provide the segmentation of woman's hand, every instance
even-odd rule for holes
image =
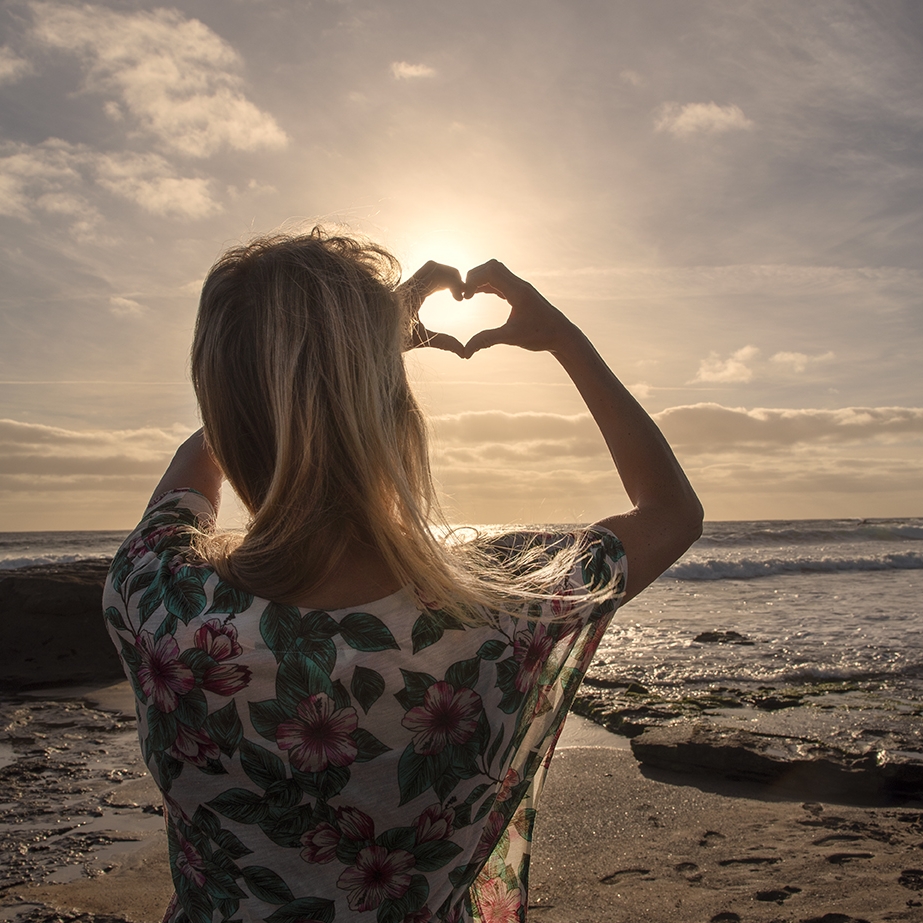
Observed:
[[[419,319],[419,311],[426,298],[438,291],[449,289],[457,302],[463,299],[464,287],[459,271],[453,267],[429,261],[404,283],[398,289],[398,293],[407,299],[412,321],[411,349],[426,346],[450,351],[462,358],[466,358],[465,348],[457,338],[447,334],[429,331]]]
[[[464,287],[464,297],[468,299],[479,293],[495,294],[510,303],[510,313],[506,323],[501,327],[480,331],[469,340],[465,347],[467,358],[479,350],[501,344],[516,346],[533,351],[549,351],[554,352],[579,335],[579,330],[556,308],[552,305],[530,284],[515,275],[496,259],[469,270]]]

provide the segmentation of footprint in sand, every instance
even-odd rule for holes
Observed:
[[[599,878],[598,881],[603,884],[616,884],[623,876],[630,875],[637,875],[644,876],[649,875],[650,871],[649,869],[637,867],[623,869],[617,870],[605,876]]]
[[[703,847],[716,845],[717,841],[725,839],[725,835],[719,832],[711,830],[706,830],[699,842],[699,846]]]
[[[834,842],[855,842],[864,839],[863,835],[853,834],[831,834],[812,841],[812,845],[819,846],[825,845]]]
[[[802,923],[869,923],[869,921],[863,918],[854,918],[848,915],[839,913],[827,913],[820,917],[815,917],[803,920]]]
[[[721,912],[710,918],[710,923],[740,923],[741,919],[739,915],[733,912]]]
[[[874,854],[865,852],[858,852],[850,853],[845,852],[841,853],[835,853],[825,857],[829,863],[841,865],[859,859],[869,859],[874,858]]]
[[[923,891],[923,870],[919,869],[906,869],[901,872],[897,882],[904,887],[916,891]]]
[[[786,886],[782,889],[770,889],[757,892],[755,896],[756,900],[766,902],[774,902],[781,904],[793,895],[801,892],[800,888],[792,886]]]

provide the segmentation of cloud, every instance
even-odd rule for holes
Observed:
[[[691,383],[702,382],[737,383],[748,382],[753,378],[753,372],[745,363],[759,355],[759,349],[751,345],[747,345],[732,353],[730,357],[722,360],[717,352],[710,353],[709,357],[701,360],[699,368]]]
[[[823,362],[831,360],[835,357],[833,352],[829,351],[823,354],[812,356],[798,352],[783,352],[777,353],[770,357],[770,361],[774,362],[781,365],[786,365],[790,366],[792,370],[799,373],[805,371],[809,363],[819,362]]]
[[[620,72],[620,78],[623,82],[631,86],[636,87],[643,85],[644,79],[640,74],[635,71],[630,69],[627,69]]]
[[[181,176],[167,160],[156,154],[106,154],[56,139],[51,139],[38,145],[8,144],[0,147],[0,213],[30,221],[40,212],[70,217],[77,236],[86,235],[101,219],[100,211],[88,200],[93,187],[97,186],[132,202],[152,214],[193,219],[205,217],[220,210],[220,206],[211,196],[211,182],[208,178]]]
[[[30,72],[32,68],[29,61],[19,56],[8,46],[0,46],[0,85],[7,83],[14,83],[21,77]]]
[[[713,102],[705,103],[688,103],[684,105],[674,102],[667,102],[661,106],[655,118],[655,130],[666,131],[678,137],[684,137],[698,133],[722,133],[734,130],[748,130],[754,128],[754,123],[746,117],[741,109],[735,104],[722,106]]]
[[[139,316],[143,314],[144,310],[141,304],[133,299],[127,298],[120,296],[111,296],[109,300],[111,313],[117,316]]]
[[[109,97],[104,109],[115,121],[129,116],[135,126],[155,138],[163,148],[189,156],[206,157],[225,147],[237,150],[278,149],[285,146],[288,138],[275,120],[245,97],[237,71],[242,63],[236,51],[199,20],[185,18],[178,11],[165,9],[124,13],[92,5],[74,6],[50,2],[31,3],[34,20],[34,37],[46,46],[73,53],[80,58],[87,72],[86,89]]]
[[[211,180],[207,178],[178,176],[168,162],[157,154],[100,154],[94,158],[97,182],[104,188],[133,202],[152,214],[194,219],[202,218],[221,210],[221,206],[213,199],[210,192]]]
[[[848,444],[891,445],[903,442],[910,444],[923,438],[923,408],[891,407],[848,407],[834,410],[810,409],[729,408],[716,403],[702,403],[666,409],[654,416],[670,443],[690,452],[712,452],[725,448],[767,450],[804,446],[840,446]]]
[[[120,479],[143,476],[148,479],[162,472],[186,430],[178,426],[172,429],[146,428],[131,430],[96,430],[78,431],[38,424],[25,423],[9,419],[0,419],[0,489],[19,491],[56,490],[67,484],[74,489],[96,488],[108,478]]]
[[[391,71],[393,76],[397,79],[410,79],[432,77],[437,73],[434,68],[424,64],[412,64],[405,61],[391,63]]]

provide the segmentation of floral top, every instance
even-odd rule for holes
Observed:
[[[527,612],[545,621],[490,614],[488,626],[468,627],[444,611],[426,609],[408,588],[370,604],[332,611],[307,610],[254,597],[225,583],[189,550],[188,527],[215,514],[204,496],[189,490],[171,492],[154,502],[113,559],[104,599],[106,622],[136,696],[140,740],[145,761],[163,794],[172,878],[177,893],[164,918],[169,923],[266,920],[270,923],[327,923],[357,919],[387,923],[471,920],[502,923],[525,920],[529,854],[536,800],[562,721],[625,585],[625,557],[619,541],[605,529],[540,537],[548,550],[581,541],[585,547],[558,599]],[[587,586],[610,591],[592,604],[580,598]],[[520,535],[498,543],[498,554],[522,541]]]

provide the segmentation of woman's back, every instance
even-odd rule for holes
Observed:
[[[465,914],[506,918],[527,902],[526,883],[534,805],[553,740],[625,582],[624,557],[619,542],[608,532],[541,537],[548,556],[584,542],[569,578],[530,620],[486,614],[480,625],[465,625],[447,612],[428,610],[407,587],[363,606],[327,611],[277,604],[234,589],[198,559],[190,546],[190,527],[214,515],[208,500],[194,491],[176,491],[154,504],[115,559],[106,592],[107,620],[139,699],[140,731],[145,758],[164,794],[173,876],[178,898],[170,919],[294,921],[312,919],[328,923],[352,912],[374,911],[381,923]],[[496,547],[501,558],[514,543],[508,539]],[[588,586],[598,591],[593,599],[581,598]]]

